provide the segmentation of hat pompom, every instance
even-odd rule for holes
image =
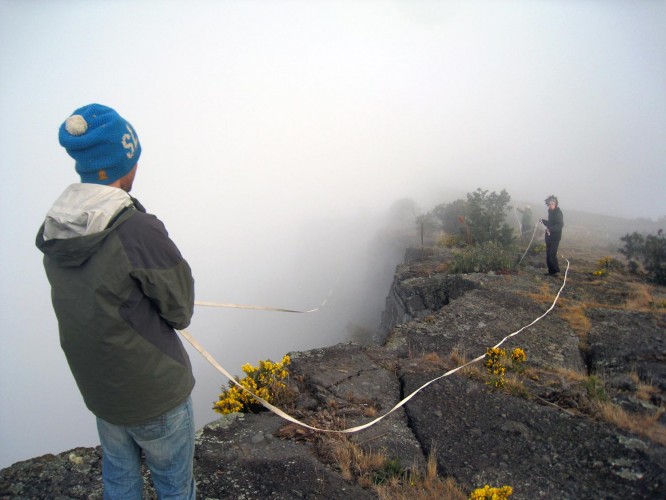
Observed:
[[[88,124],[82,115],[72,115],[68,117],[65,123],[65,128],[67,132],[71,135],[75,136],[79,136],[85,134],[88,129]]]

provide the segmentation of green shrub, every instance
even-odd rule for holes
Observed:
[[[434,218],[439,221],[440,228],[444,231],[451,234],[462,234],[465,232],[463,227],[465,219],[467,215],[467,204],[465,200],[459,199],[453,202],[441,204],[435,207],[431,213]]]
[[[455,234],[443,233],[438,239],[436,243],[438,247],[451,248],[460,247],[464,247],[466,244],[463,237],[459,235]]]
[[[496,272],[508,272],[514,269],[516,265],[515,253],[514,249],[502,245],[496,242],[488,241],[479,245],[467,247],[454,255],[450,270],[451,273],[466,273],[477,272],[486,273],[491,271]]]
[[[513,230],[506,222],[508,206],[511,198],[504,188],[499,194],[478,188],[475,192],[467,193],[467,200],[458,199],[451,203],[438,205],[430,213],[423,216],[417,221],[427,227],[438,225],[444,232],[457,237],[455,244],[459,246],[463,244],[481,244],[488,241],[493,241],[503,245],[510,245],[514,239]]]
[[[596,401],[608,401],[609,399],[603,380],[599,377],[595,375],[591,375],[584,381],[584,385],[589,398]]]
[[[608,275],[612,271],[624,271],[624,265],[616,259],[608,256],[602,258],[597,261],[597,269],[591,273],[596,277],[602,277]]]
[[[532,245],[530,248],[530,254],[533,255],[539,255],[545,253],[546,249],[546,247],[545,243],[541,243],[541,244]]]
[[[666,284],[666,236],[661,228],[656,235],[650,235],[644,236],[636,232],[628,234],[621,238],[625,245],[624,248],[620,248],[619,252],[623,254],[629,262],[629,269],[633,272],[637,272],[639,268],[639,261],[647,275],[649,280],[662,285]]]
[[[495,191],[490,193],[486,190],[478,188],[475,192],[467,194],[467,214],[466,221],[472,236],[475,243],[480,244],[490,241],[504,245],[508,245],[512,243],[514,238],[512,229],[506,222],[506,214],[511,197],[504,188],[498,195]]]
[[[401,466],[400,460],[396,458],[397,459],[387,459],[382,468],[378,470],[374,471],[372,479],[373,484],[380,485],[385,483],[395,478],[401,479],[407,476],[407,472]]]

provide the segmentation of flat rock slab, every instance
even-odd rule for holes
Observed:
[[[633,370],[639,374],[641,378],[666,390],[666,317],[659,317],[649,313],[599,308],[587,311],[593,326],[588,335],[589,350],[588,359],[592,371],[604,374],[623,373]]]
[[[338,413],[345,413],[345,408],[351,409],[345,416],[345,429],[367,423],[388,412],[400,401],[401,387],[396,371],[392,369],[385,351],[378,348],[364,347],[356,344],[346,343],[326,348],[303,352],[289,353],[292,360],[290,371],[292,378],[301,377],[308,381],[307,388],[314,401],[310,406],[314,414],[334,404]],[[349,435],[351,439],[361,445],[367,450],[381,452],[391,459],[396,459],[405,467],[424,463],[422,448],[407,424],[404,408],[398,408],[392,413],[367,429]]]
[[[195,471],[198,483],[198,498],[218,498],[251,499],[260,498],[283,499],[320,498],[335,499],[364,498],[376,498],[373,494],[352,483],[347,482],[317,459],[307,443],[275,438],[275,433],[285,424],[284,420],[272,414],[236,414],[228,415],[206,426],[198,435],[195,459]]]
[[[470,359],[480,356],[507,336],[527,326],[546,312],[550,304],[538,304],[512,289],[521,281],[530,281],[529,277],[511,280],[508,285],[502,277],[496,277],[491,284],[469,292],[461,299],[456,300],[427,318],[414,320],[394,327],[385,346],[400,357],[421,356],[433,352],[447,357],[454,349]],[[533,325],[507,340],[502,347],[508,350],[519,346],[526,352],[530,365],[542,367],[557,367],[582,371],[584,366],[579,347],[579,338],[566,322],[552,312]]]
[[[454,374],[423,389],[423,397],[413,399],[406,405],[411,427],[421,442],[435,448],[439,466],[445,475],[454,477],[470,490],[488,484],[496,486],[508,485],[514,487],[514,499],[552,498],[565,499],[598,498],[662,498],[666,487],[666,455],[663,447],[657,447],[644,440],[583,418],[575,417],[557,409],[538,405],[521,398],[507,396],[481,383]],[[430,374],[404,374],[405,391],[412,391],[434,377]]]

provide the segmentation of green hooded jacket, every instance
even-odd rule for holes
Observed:
[[[44,265],[52,291],[52,302],[58,320],[61,346],[87,407],[98,417],[117,425],[135,425],[152,419],[172,409],[188,397],[195,383],[189,358],[175,330],[188,327],[193,313],[194,285],[191,269],[169,237],[164,225],[154,216],[146,213],[139,202],[120,189],[92,184],[73,184],[67,188],[49,212],[37,235],[36,245],[44,254]]]

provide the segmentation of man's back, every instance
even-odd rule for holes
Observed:
[[[115,210],[109,210],[108,218],[112,226],[76,235],[72,230],[69,238],[44,240],[44,233],[55,232],[48,217],[37,239],[38,246],[45,253],[44,264],[52,289],[52,300],[59,324],[61,344],[88,408],[99,417],[117,424],[134,424],[160,415],[186,398],[191,392],[194,382],[188,357],[173,328],[186,328],[192,315],[193,283],[190,270],[158,219],[139,210],[132,204],[117,201]],[[89,199],[93,196],[97,201],[116,189],[103,186],[91,186],[84,195]],[[82,226],[86,204],[86,198],[78,200],[80,207],[72,207],[71,218]],[[61,218],[57,225],[62,234],[68,225]]]
[[[77,109],[59,127],[59,142],[74,160],[82,184],[71,184],[53,205],[37,235],[36,245],[44,254],[44,265],[52,290],[52,303],[58,319],[61,344],[86,405],[95,414],[103,453],[104,498],[138,498],[142,491],[141,456],[150,470],[159,497],[194,499],[196,494],[193,466],[195,428],[191,396],[194,380],[189,359],[174,328],[185,328],[193,315],[194,283],[190,269],[159,220],[147,214],[139,202],[130,196],[142,149],[137,134],[131,125],[113,109],[99,104],[90,104]]]

